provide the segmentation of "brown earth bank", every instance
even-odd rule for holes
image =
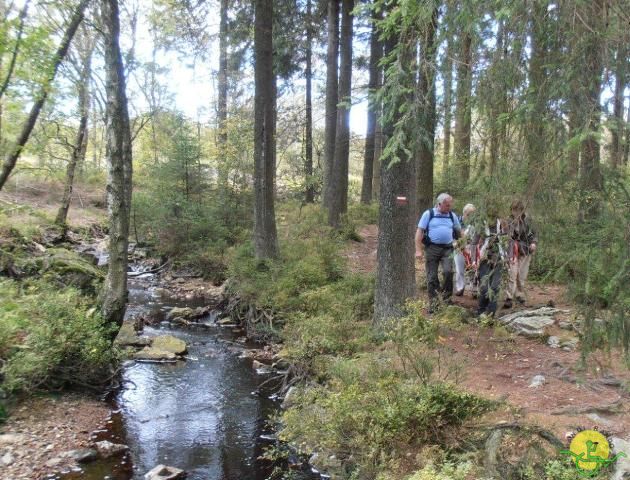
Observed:
[[[90,437],[92,432],[105,427],[111,413],[111,407],[104,401],[81,394],[70,393],[56,396],[30,397],[9,411],[10,416],[5,424],[0,428],[0,462],[2,470],[1,478],[8,480],[29,480],[42,479],[52,472],[65,470],[76,466],[75,460],[68,455],[70,451],[91,447],[93,443]]]
[[[467,390],[486,398],[505,401],[505,405],[483,421],[503,421],[534,425],[549,430],[562,440],[567,433],[580,428],[596,428],[624,439],[630,437],[630,372],[624,365],[619,352],[591,354],[584,365],[578,348],[571,351],[550,347],[546,342],[546,336],[541,339],[531,339],[508,333],[504,328],[480,324],[474,320],[442,340],[449,347],[462,371],[457,383]],[[519,309],[550,305],[566,311],[557,315],[556,323],[547,330],[547,335],[566,336],[568,331],[560,327],[563,322],[570,322],[575,313],[574,308],[566,299],[564,287],[557,285],[537,285],[529,284],[527,304]],[[376,225],[367,225],[359,231],[363,242],[351,242],[345,253],[350,271],[358,273],[374,273],[376,269],[376,256],[378,229]],[[462,297],[453,297],[455,304],[473,311],[478,302],[467,291]],[[418,298],[426,299],[424,264],[417,263]],[[544,384],[537,387],[531,386],[533,378],[538,375],[544,376]],[[498,317],[518,309],[500,310],[496,313]]]

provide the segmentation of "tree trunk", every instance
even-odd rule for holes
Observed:
[[[354,6],[354,0],[342,0],[342,19],[340,43],[340,63],[339,94],[340,104],[337,110],[336,132],[333,167],[331,172],[329,194],[330,192],[330,201],[328,205],[328,223],[335,228],[339,227],[341,215],[347,211],[348,190],[349,142],[350,138],[349,125],[351,102],[352,52],[353,19],[352,10]]]
[[[378,28],[377,23],[382,17],[380,11],[373,11],[372,16],[372,27],[370,41],[370,54],[369,69],[367,125],[364,158],[363,178],[361,196],[361,203],[366,204],[371,203],[373,194],[372,189],[375,158],[375,138],[376,122],[378,103],[375,97],[379,85],[380,69],[379,63],[382,56],[382,45],[378,38]]]
[[[104,34],[104,54],[105,58],[107,106],[106,119],[106,156],[108,168],[107,199],[109,218],[109,257],[108,270],[104,286],[102,309],[103,318],[108,324],[121,326],[124,318],[127,299],[128,241],[132,183],[132,162],[131,139],[123,62],[119,43],[120,29],[118,0],[102,0],[101,11]]]
[[[580,145],[573,139],[579,135],[579,114],[577,104],[577,99],[569,100],[568,127],[568,132],[569,142],[566,149],[567,157],[567,176],[571,179],[575,179],[578,177],[579,167]],[[571,97],[575,93],[570,93]]]
[[[60,207],[58,211],[55,223],[60,226],[65,227],[72,196],[74,178],[77,165],[84,160],[86,151],[88,134],[89,104],[90,100],[89,93],[91,73],[91,69],[92,47],[90,45],[89,51],[83,52],[82,58],[83,64],[78,81],[78,110],[80,117],[80,121],[75,141],[67,168],[63,195]]]
[[[47,98],[51,86],[61,63],[65,57],[69,48],[71,42],[80,24],[84,17],[84,12],[89,0],[81,0],[75,11],[71,20],[65,32],[60,45],[55,55],[53,66],[49,75],[45,81],[35,99],[30,112],[14,145],[10,149],[10,151],[5,158],[0,175],[0,191],[3,188],[32,132],[40,112]]]
[[[611,129],[610,164],[614,170],[623,164],[623,158],[624,148],[623,144],[624,134],[624,91],[627,84],[627,73],[628,51],[626,42],[621,41],[619,44],[616,55],[615,84],[613,103],[613,125]]]
[[[218,91],[217,114],[217,125],[218,131],[217,140],[219,181],[219,187],[224,188],[227,184],[228,179],[227,152],[227,111],[228,89],[228,57],[227,53],[228,35],[228,0],[221,0],[220,7],[219,53]]]
[[[275,99],[276,95],[275,80],[273,69],[273,44],[272,40],[273,8],[273,0],[255,0],[255,35],[254,42],[255,64],[255,92],[254,159],[255,163],[254,180],[255,199],[254,210],[254,236],[255,254],[258,259],[276,258],[278,254],[278,248],[275,218],[274,195],[275,171]]]
[[[532,3],[531,22],[531,56],[529,68],[529,83],[527,95],[529,105],[527,117],[526,139],[528,158],[528,174],[527,189],[529,198],[533,198],[539,186],[539,180],[544,176],[545,146],[545,125],[547,114],[547,108],[548,88],[545,84],[547,80],[546,66],[549,46],[549,34],[546,28],[547,0]]]
[[[15,46],[11,54],[11,58],[4,81],[0,87],[0,100],[1,100],[9,85],[13,74],[20,46],[24,28],[24,25],[27,14],[30,1],[27,0],[24,4],[19,14],[19,22]]]
[[[435,89],[437,46],[435,40],[438,21],[439,10],[436,6],[433,11],[431,20],[427,26],[424,41],[421,46],[419,83],[417,89],[417,101],[420,105],[419,121],[420,131],[420,138],[417,156],[417,195],[416,216],[433,205],[433,189],[434,153],[436,118],[436,87]]]
[[[455,166],[458,172],[459,186],[465,186],[469,179],[470,175],[471,119],[472,64],[472,39],[471,34],[463,31],[461,39],[461,49],[459,63],[457,69],[457,87],[456,110],[455,114],[456,120],[454,146]]]
[[[444,130],[443,153],[443,176],[446,181],[449,172],[450,166],[451,134],[452,112],[452,82],[453,78],[452,49],[453,40],[451,34],[447,38],[447,43],[446,52],[443,65],[444,97]]]
[[[312,50],[313,36],[312,13],[312,0],[307,0],[306,24],[306,69],[305,73],[306,81],[306,107],[305,144],[305,182],[306,186],[305,197],[305,203],[314,203],[313,165],[313,130],[312,126],[313,122],[312,115]]]
[[[595,32],[601,32],[604,24],[605,8],[605,0],[594,0],[580,8],[582,17],[589,22],[589,27],[580,28],[578,41],[583,42],[584,61],[581,70],[580,101],[585,117],[583,123],[586,127],[581,146],[581,159],[580,184],[582,196],[580,207],[580,217],[584,220],[592,220],[599,214],[599,202],[598,197],[602,190],[602,178],[600,168],[600,147],[598,139],[601,113],[600,97],[601,93],[604,54],[602,41]]]
[[[328,32],[326,66],[326,88],[325,111],[325,135],[324,158],[324,188],[323,203],[324,207],[328,208],[330,201],[330,180],[334,163],[335,145],[337,122],[337,107],[339,95],[338,76],[339,34],[339,13],[340,9],[339,0],[328,0]]]
[[[491,106],[490,111],[490,129],[489,150],[490,158],[487,167],[488,176],[492,178],[496,175],[497,167],[499,160],[500,145],[502,137],[500,133],[499,115],[504,112],[506,103],[506,89],[505,80],[501,78],[499,79],[495,73],[492,79],[492,86],[496,85],[501,91],[493,92],[492,96],[489,100]],[[500,67],[501,63],[505,60],[503,56],[504,46],[506,40],[504,20],[498,20],[497,43],[493,57],[493,66],[495,70]]]
[[[402,308],[406,300],[415,295],[415,248],[414,244],[416,192],[416,181],[415,162],[412,156],[401,150],[395,153],[399,160],[391,163],[391,159],[381,162],[381,183],[377,256],[377,266],[374,308],[374,326],[380,328],[390,319],[398,317],[403,313]],[[384,117],[391,119],[383,127],[384,138],[387,142],[393,135],[395,126],[400,120],[400,108],[404,103],[413,101],[412,95],[399,93],[393,101],[384,103],[384,108],[393,113]],[[409,69],[413,62],[413,43],[407,39],[406,48],[400,48],[398,62],[402,69]],[[402,75],[401,79],[395,82],[409,85],[409,92],[413,89],[415,75],[407,70],[403,72],[390,71],[389,75]],[[393,39],[386,42],[386,52],[390,52],[395,44]],[[407,125],[403,127],[413,132],[415,125]],[[386,78],[385,85],[386,90],[388,82]]]
[[[375,106],[376,112],[375,119],[375,123],[373,167],[372,196],[374,200],[379,201],[380,197],[381,169],[380,159],[383,147],[383,136],[381,123],[382,111],[383,106],[381,102],[377,102]],[[379,73],[379,81],[382,81],[382,69]],[[378,88],[382,87],[381,86],[380,82]]]

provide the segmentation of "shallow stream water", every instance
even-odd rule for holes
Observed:
[[[113,402],[117,409],[105,429],[96,433],[95,440],[105,439],[129,445],[129,453],[124,458],[110,461],[101,460],[85,466],[82,471],[63,476],[64,479],[115,480],[143,479],[144,474],[160,463],[184,469],[191,480],[263,480],[269,475],[270,466],[257,458],[262,454],[269,431],[267,420],[279,406],[270,399],[274,391],[268,375],[256,373],[251,360],[240,356],[247,346],[237,341],[238,334],[216,325],[208,318],[204,327],[175,328],[164,322],[145,328],[144,334],[150,336],[169,334],[184,340],[188,346],[187,360],[174,363],[126,363],[122,375],[122,386],[115,394]],[[130,302],[127,315],[133,315],[143,312],[162,320],[173,306],[204,306],[203,299],[183,302],[159,296],[150,279],[137,279],[130,283]],[[301,478],[317,478],[305,473]]]

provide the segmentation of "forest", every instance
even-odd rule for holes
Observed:
[[[0,0],[0,465],[7,479],[324,479],[421,480],[627,478],[630,465],[630,0]]]

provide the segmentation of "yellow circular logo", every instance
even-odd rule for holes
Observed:
[[[626,457],[625,452],[620,452],[612,458],[609,458],[611,451],[610,445],[606,437],[598,431],[594,430],[582,430],[573,437],[568,450],[563,450],[559,452],[570,456],[579,475],[586,478],[592,478],[596,476],[601,469],[613,463],[621,456]]]
[[[583,430],[575,435],[570,444],[569,449],[574,455],[576,466],[583,470],[591,471],[599,469],[603,460],[607,460],[610,453],[610,446],[608,441],[602,433],[594,430]]]

